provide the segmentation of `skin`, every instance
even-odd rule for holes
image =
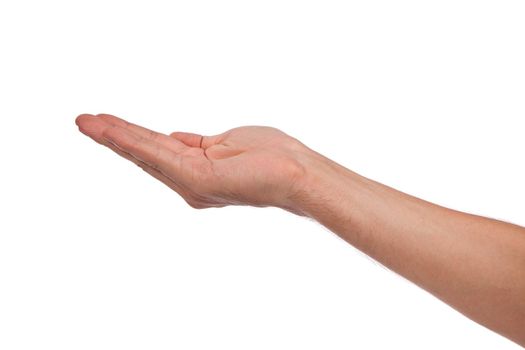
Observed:
[[[275,206],[299,215],[313,218],[374,259],[423,288],[475,321],[525,347],[525,228],[504,222],[448,209],[411,196],[361,176],[312,150],[296,139],[275,128],[254,126],[239,127],[214,136],[206,136],[178,131],[168,135],[152,131],[107,114],[94,115],[84,114],[77,117],[76,122],[81,132],[134,163],[178,193],[191,206],[197,209],[230,205]]]

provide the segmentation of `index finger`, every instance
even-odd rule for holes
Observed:
[[[107,114],[99,114],[94,117],[99,118],[104,121],[111,125],[119,126],[128,130],[146,139],[151,140],[157,142],[175,152],[175,153],[179,153],[187,150],[188,146],[178,140],[168,136],[162,133],[157,132],[122,119],[113,115]]]

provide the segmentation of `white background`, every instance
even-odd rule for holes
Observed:
[[[367,177],[440,204],[525,225],[525,179],[523,123],[525,116],[525,6],[522,1],[142,1],[0,1],[0,115],[1,119],[0,246],[0,349],[444,349],[518,349],[516,345],[469,320],[425,292],[372,261],[316,223],[279,210],[236,207],[198,211],[136,167],[78,133],[73,119],[80,113],[111,113],[163,132],[179,130],[215,134],[236,126],[253,124],[277,126],[322,153]]]

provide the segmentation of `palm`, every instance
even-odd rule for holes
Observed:
[[[274,205],[286,208],[286,198],[292,194],[295,181],[300,174],[301,167],[295,159],[295,153],[303,146],[296,140],[274,128],[253,126],[236,128],[215,136],[203,136],[189,133],[175,132],[169,136],[157,133],[109,115],[92,116],[83,115],[76,119],[80,130],[98,142],[105,145],[127,159],[133,162],[180,194],[191,206],[198,208],[236,204],[245,204],[261,206]]]
[[[210,181],[213,185],[223,186],[227,191],[223,195],[233,194],[232,198],[223,198],[231,201],[254,205],[267,205],[273,202],[275,198],[288,191],[293,184],[295,163],[291,153],[298,142],[277,129],[266,127],[239,127],[231,130],[223,134],[204,140],[204,147],[207,140],[212,145],[204,149],[203,156],[209,160],[211,165],[211,176]]]

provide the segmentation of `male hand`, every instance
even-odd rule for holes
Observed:
[[[411,196],[361,176],[313,151],[295,139],[276,129],[267,127],[240,127],[212,137],[179,132],[168,135],[157,133],[109,115],[81,115],[76,119],[81,131],[100,143],[133,162],[180,194],[194,208],[219,207],[232,204],[260,206],[277,206],[295,213],[313,218],[371,257],[427,290],[477,322],[525,346],[525,305],[523,301],[525,293],[525,228],[511,224],[444,208]]]
[[[277,129],[269,127],[253,126],[239,127],[214,136],[204,136],[191,133],[175,132],[168,135],[152,131],[108,114],[91,115],[83,114],[77,117],[76,122],[82,132],[97,142],[106,146],[121,156],[131,161],[181,195],[189,205],[195,208],[220,207],[230,205],[275,206],[297,213],[293,201],[300,188],[305,169],[300,160],[311,151],[297,140]]]

